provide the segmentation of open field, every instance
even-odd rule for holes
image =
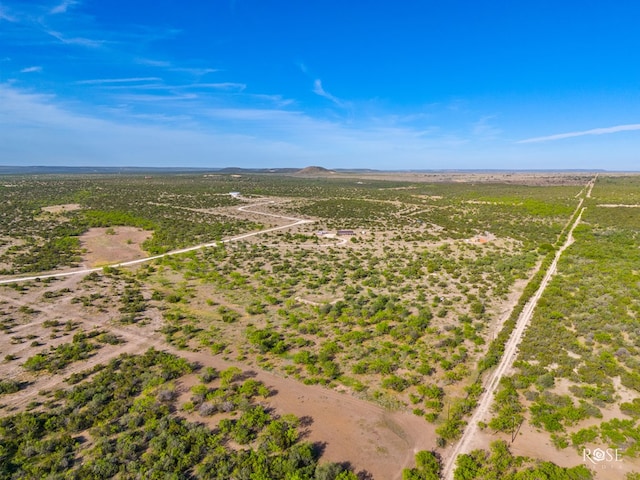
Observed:
[[[15,177],[2,192],[8,202],[0,212],[4,285],[0,285],[1,414],[8,423],[16,415],[46,414],[65,407],[62,392],[95,381],[102,366],[124,354],[141,355],[151,348],[184,358],[190,366],[130,397],[154,395],[153,417],[205,425],[224,462],[239,467],[242,450],[305,457],[287,467],[308,479],[334,469],[377,479],[400,478],[418,451],[434,451],[445,465],[463,454],[457,478],[478,478],[482,469],[505,473],[544,468],[535,459],[580,468],[575,474],[617,479],[638,469],[638,375],[637,270],[640,218],[636,209],[614,206],[640,204],[638,176],[607,177],[577,174],[495,174],[415,179],[411,176],[349,176],[304,178],[251,175],[127,177]],[[70,434],[64,456],[67,468],[82,472],[101,442],[116,442],[146,427],[128,425],[111,434],[96,424],[79,429],[39,430],[42,441]],[[503,471],[477,451],[496,439],[512,440],[511,453],[532,459],[504,461]],[[584,448],[618,449],[624,456],[615,466],[582,459]],[[131,267],[107,268],[56,278],[34,278],[148,256],[158,257]],[[194,457],[193,472],[210,471],[213,459],[203,451]],[[463,436],[477,406],[480,428]],[[272,439],[277,427],[291,432],[284,444]],[[140,443],[141,463],[158,445]],[[269,418],[254,426],[248,421],[263,410]],[[529,308],[531,317],[518,329],[518,315]],[[209,388],[197,376],[216,371]],[[170,252],[196,245],[209,245],[177,255]],[[557,258],[557,273],[543,280]],[[547,445],[537,451],[528,448],[532,441]],[[311,442],[311,452],[302,456],[304,442]],[[242,384],[258,381],[267,391]]]
[[[120,262],[133,260],[146,257],[146,255],[141,246],[151,235],[151,232],[133,227],[120,226],[122,227],[97,228],[93,228],[80,236],[80,245],[83,252],[83,261],[89,267],[102,266]]]

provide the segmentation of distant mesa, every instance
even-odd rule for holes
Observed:
[[[307,175],[305,176],[316,175],[320,176],[327,175],[332,175],[336,173],[334,170],[330,170],[323,167],[317,166],[308,166],[296,172],[295,175]]]

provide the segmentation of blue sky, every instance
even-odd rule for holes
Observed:
[[[638,30],[640,3],[629,1],[494,1],[490,2],[411,0],[401,2],[373,1],[194,0],[190,1],[0,0],[0,165],[59,165],[241,167],[323,166],[392,169],[494,168],[499,169],[598,168],[621,170],[640,170],[640,37]]]

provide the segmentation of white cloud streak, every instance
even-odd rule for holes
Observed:
[[[538,143],[576,137],[591,135],[600,135],[616,133],[626,131],[633,131],[640,130],[640,124],[628,124],[624,125],[620,125],[616,126],[579,131],[532,138],[521,140],[515,143],[521,144],[532,143]]]
[[[193,88],[209,88],[218,90],[231,91],[236,91],[241,92],[246,89],[246,84],[241,83],[229,82],[223,82],[219,83],[211,83],[191,84],[186,87]]]
[[[173,72],[185,73],[197,77],[201,77],[208,74],[218,72],[218,69],[209,68],[183,67],[175,66],[172,62],[163,60],[158,60],[147,58],[137,58],[134,62],[143,65],[160,68],[165,68]]]
[[[299,112],[285,110],[273,109],[247,108],[219,108],[206,110],[206,114],[211,117],[226,120],[253,121],[276,122],[280,122],[291,125],[302,119],[303,115]]]
[[[313,92],[318,95],[327,99],[341,107],[345,107],[345,103],[333,95],[328,92],[323,88],[322,83],[320,79],[316,79],[314,82],[314,87]]]
[[[144,65],[154,67],[167,68],[172,66],[171,62],[162,60],[158,60],[146,58],[139,58],[135,60],[137,61],[136,62],[142,65]]]
[[[150,94],[124,94],[116,96],[119,100],[134,104],[139,103],[177,102],[191,101],[199,98],[197,94],[191,93],[182,94],[175,92],[167,94],[156,95]]]
[[[192,75],[196,77],[201,77],[210,73],[214,73],[218,71],[217,69],[207,68],[180,67],[175,67],[170,69],[172,70],[170,71],[186,73]]]
[[[275,105],[281,108],[295,104],[296,102],[292,99],[285,98],[281,95],[257,94],[248,94],[248,97],[263,102],[267,102]]]
[[[16,23],[17,21],[16,17],[13,16],[9,14],[5,8],[1,5],[0,6],[0,20],[4,20],[12,23]]]
[[[77,84],[95,85],[106,84],[132,83],[151,81],[159,81],[162,79],[158,77],[133,77],[131,78],[125,78],[95,79],[83,80],[75,82]]]
[[[33,66],[25,68],[24,68],[20,70],[20,73],[37,73],[42,72],[42,67],[40,66]]]
[[[105,42],[100,40],[96,40],[80,37],[65,37],[62,33],[55,31],[51,30],[47,30],[46,33],[51,36],[55,38],[64,44],[71,45],[76,45],[93,48],[101,47]]]
[[[75,0],[65,0],[59,4],[51,9],[49,13],[53,15],[58,14],[66,13],[69,8],[74,6],[78,4],[79,2]]]

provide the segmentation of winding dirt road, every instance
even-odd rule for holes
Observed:
[[[276,203],[272,201],[265,202],[238,207],[238,211],[252,213],[265,216],[287,220],[293,222],[253,232],[243,234],[219,241],[204,243],[189,247],[157,255],[110,265],[110,267],[126,267],[144,263],[169,256],[176,255],[233,242],[275,231],[281,230],[308,223],[314,223],[314,220],[302,219],[281,215],[252,210],[248,209]],[[61,278],[76,275],[80,275],[102,271],[103,267],[92,268],[52,273],[41,274],[29,276],[9,278],[0,280],[0,285],[5,284],[32,281],[37,279],[56,278]]]

